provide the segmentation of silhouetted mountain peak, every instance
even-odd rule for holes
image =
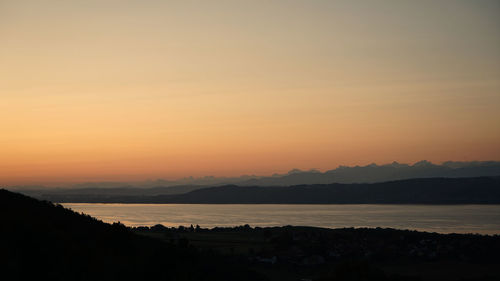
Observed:
[[[337,168],[329,171],[327,172],[332,172],[334,171],[348,169],[352,168],[352,167],[344,165],[339,165]]]
[[[295,174],[299,173],[303,173],[303,171],[299,169],[295,169],[297,168],[293,169],[287,172],[287,175]]]
[[[421,160],[423,161],[415,162],[417,163],[413,164],[413,167],[430,167],[437,166],[432,163],[432,162],[425,160]]]
[[[410,166],[407,164],[402,164],[396,161],[391,162],[393,163],[383,165],[383,167],[401,168],[408,167]]]

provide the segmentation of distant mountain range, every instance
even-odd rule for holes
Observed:
[[[304,184],[356,183],[371,183],[406,179],[421,178],[444,177],[450,178],[467,177],[496,176],[500,174],[500,162],[493,161],[483,162],[444,162],[440,166],[424,160],[411,165],[402,164],[395,162],[383,165],[372,164],[365,166],[357,166],[353,167],[343,166],[322,173],[315,170],[305,171],[297,170],[293,170],[285,175],[277,175],[270,177],[266,177],[250,179],[237,183],[237,185],[244,186],[286,186]]]
[[[174,181],[159,180],[130,183],[119,182],[89,183],[83,183],[56,189],[41,186],[27,187],[12,187],[8,188],[40,199],[55,198],[54,196],[63,201],[73,200],[82,201],[77,198],[95,198],[99,200],[113,200],[118,197],[170,195],[187,193],[199,189],[216,186],[229,185],[236,185],[241,187],[250,186],[261,186],[270,187],[340,183],[344,184],[357,183],[372,183],[394,181],[407,179],[430,178],[455,178],[500,176],[500,162],[496,161],[455,162],[449,161],[438,165],[424,160],[411,165],[394,162],[390,164],[380,165],[374,164],[353,167],[341,166],[335,169],[324,172],[313,170],[305,171],[294,169],[285,174],[275,174],[267,177],[247,176],[228,178],[209,177],[197,178],[186,178]]]
[[[286,186],[302,184],[356,183],[370,183],[395,180],[415,178],[446,177],[469,177],[492,176],[500,175],[500,161],[476,161],[462,162],[448,161],[441,164],[436,164],[423,160],[412,165],[395,162],[388,164],[378,165],[374,163],[364,166],[340,166],[335,169],[322,172],[314,169],[305,171],[298,169],[293,169],[284,174],[275,174],[268,176],[245,175],[238,177],[220,177],[208,176],[196,178],[188,177],[176,180],[167,180],[161,179],[136,182],[88,182],[64,186],[63,188],[79,189],[96,188],[142,188],[175,187],[182,190],[181,187],[196,186],[203,187],[228,184],[233,184],[243,186]],[[21,190],[45,188],[43,186],[14,186],[9,189]]]
[[[55,202],[92,203],[173,203],[180,204],[184,203],[191,204],[500,204],[500,177],[477,177],[475,178],[434,178],[402,180],[378,183],[348,184],[330,184],[298,185],[286,187],[240,186],[230,185],[198,189],[187,193],[179,194],[136,195],[112,194],[104,195],[88,193],[84,194],[54,193],[47,193],[39,198]]]

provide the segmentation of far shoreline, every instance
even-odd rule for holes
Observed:
[[[59,202],[51,201],[52,203],[57,204],[105,204],[140,205],[400,205],[409,206],[413,205],[418,206],[455,206],[478,205],[490,205],[495,206],[500,205],[500,203],[197,203],[183,202],[167,203],[145,202],[65,202],[61,201]]]

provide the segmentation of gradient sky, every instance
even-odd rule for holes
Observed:
[[[500,1],[236,1],[140,1],[124,0],[46,1],[0,0],[0,184],[16,184],[161,178],[172,179],[186,176],[258,174],[264,175],[296,168],[325,170],[338,166],[398,161],[411,163],[423,159],[439,162],[449,160],[500,160]]]

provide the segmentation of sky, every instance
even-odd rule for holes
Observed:
[[[172,179],[188,176],[235,176],[245,174],[269,175],[294,168],[327,170],[342,165],[397,162],[410,163],[425,159],[435,162],[500,159],[500,1],[395,1],[295,1],[253,1],[57,0],[0,0],[0,184],[23,184],[61,182]]]

